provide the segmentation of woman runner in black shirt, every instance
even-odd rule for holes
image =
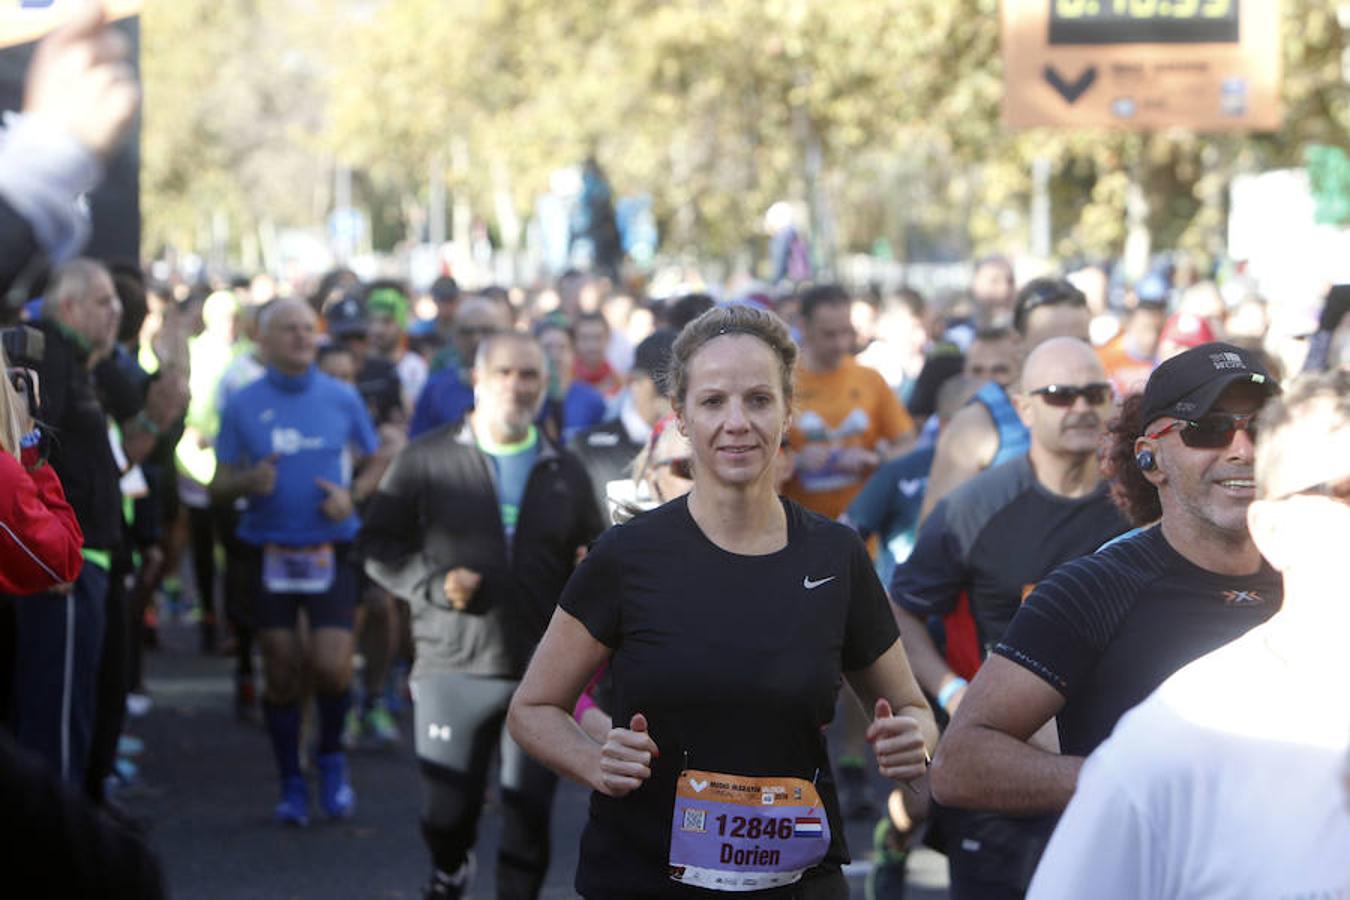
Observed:
[[[864,548],[852,531],[776,496],[773,462],[789,422],[795,349],[781,319],[755,308],[737,306],[710,310],[685,328],[675,345],[670,382],[679,428],[693,444],[692,492],[603,535],[574,575],[512,703],[508,726],[521,746],[549,767],[595,789],[575,884],[586,898],[709,896],[709,890],[795,898],[845,898],[849,890],[839,867],[848,860],[823,729],[830,722],[842,674],[875,717],[868,733],[883,775],[913,785],[912,797],[926,797],[925,768],[936,727],[905,657],[889,607]],[[613,728],[602,745],[585,735],[570,716],[573,705],[594,669],[607,661],[613,674]]]

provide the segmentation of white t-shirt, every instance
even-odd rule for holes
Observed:
[[[1073,797],[1041,861],[1028,894],[1029,900],[1078,897],[1165,900],[1172,898],[1350,898],[1350,802],[1343,779],[1350,739],[1350,667],[1344,659],[1296,660],[1293,667],[1274,653],[1266,641],[1274,622],[1186,666],[1120,721],[1113,735],[1088,758]]]

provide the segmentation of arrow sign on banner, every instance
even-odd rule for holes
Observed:
[[[1089,66],[1074,82],[1067,82],[1052,65],[1046,65],[1043,70],[1045,78],[1054,89],[1071,105],[1076,102],[1095,81],[1098,73],[1096,66]]]

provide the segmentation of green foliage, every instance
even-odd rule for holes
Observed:
[[[667,250],[733,260],[757,246],[762,212],[776,199],[819,199],[832,215],[840,248],[865,251],[882,238],[901,255],[912,233],[964,235],[973,251],[1024,247],[1032,160],[1046,156],[1054,165],[1055,252],[1062,256],[1119,254],[1123,243],[1126,186],[1135,178],[1145,189],[1155,243],[1212,252],[1221,233],[1223,187],[1235,173],[1298,163],[1309,140],[1342,147],[1350,142],[1350,104],[1339,67],[1346,37],[1325,0],[1285,0],[1286,127],[1274,135],[1005,130],[998,119],[1002,89],[997,0],[448,0],[282,0],[149,0],[143,19],[146,96],[145,184],[148,242],[191,243],[206,211],[222,210],[244,231],[265,216],[287,225],[316,221],[329,209],[325,181],[335,161],[364,171],[367,199],[415,221],[433,167],[480,217],[508,202],[523,217],[555,169],[596,154],[619,193],[651,192]]]

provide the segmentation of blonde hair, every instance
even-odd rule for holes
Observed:
[[[5,377],[0,380],[0,449],[17,458],[20,456],[20,443],[22,436],[20,428],[19,398],[9,381],[8,373],[9,363],[4,351],[0,348],[0,368],[5,369]]]

